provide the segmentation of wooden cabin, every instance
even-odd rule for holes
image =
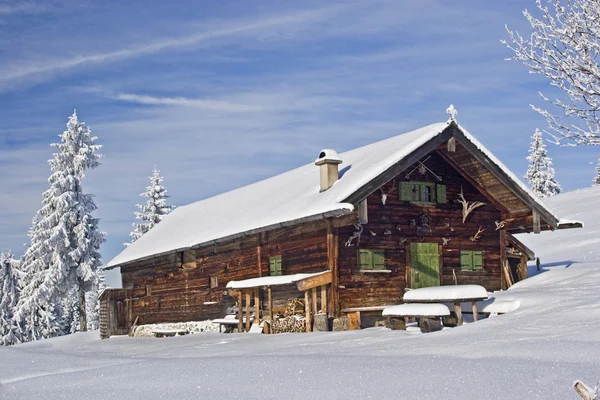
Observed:
[[[242,303],[240,293],[226,289],[229,282],[259,277],[330,272],[331,282],[325,287],[320,306],[333,318],[355,309],[367,310],[401,302],[405,289],[439,285],[480,284],[490,291],[505,289],[515,281],[527,277],[526,263],[534,254],[515,238],[515,234],[579,227],[579,223],[564,223],[529,191],[510,171],[470,134],[451,119],[341,154],[323,149],[315,162],[266,180],[176,209],[154,228],[110,261],[106,269],[120,267],[123,287],[115,296],[121,306],[121,317],[112,317],[130,326],[135,319],[141,324],[222,318],[229,307]],[[105,294],[105,316],[114,312],[117,303]],[[266,291],[256,291],[257,303],[266,299]]]

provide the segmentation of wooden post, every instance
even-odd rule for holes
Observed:
[[[539,234],[541,231],[541,219],[539,213],[534,210],[532,213],[533,227],[533,231],[535,234]]]
[[[477,303],[476,301],[472,301],[472,309],[474,321],[478,321],[478,312]]]
[[[257,287],[254,292],[255,294],[254,304],[255,312],[254,324],[260,324],[260,310],[261,312],[260,305],[260,287]]]
[[[312,328],[311,305],[311,299],[309,295],[309,291],[308,290],[304,292],[305,308],[305,316],[306,328],[306,332],[312,332]]]
[[[333,227],[333,223],[331,219],[327,219],[327,243],[328,267],[332,272],[332,280],[330,292],[331,300],[331,311],[334,317],[339,317],[340,313],[339,296],[339,268],[338,264],[339,252],[339,246],[338,229]]]
[[[321,310],[320,308],[321,313],[326,314],[327,312],[327,285],[322,285],[321,288]]]
[[[507,258],[506,255],[507,237],[505,229],[501,229],[500,232],[500,287],[503,291],[509,287],[505,278],[505,273],[504,271]]]
[[[261,233],[257,234],[257,258],[258,276],[261,277],[262,275],[262,265],[261,248],[262,250],[261,242],[261,238],[260,234]]]
[[[312,288],[311,293],[312,291],[312,308],[311,308],[313,316],[314,315],[316,315],[318,311],[318,303],[317,292],[316,288]]]
[[[273,334],[273,307],[272,294],[272,290],[270,286],[268,288],[268,300],[269,314],[269,318],[270,328],[269,333]]]
[[[243,289],[239,291],[238,298],[238,333],[242,333],[243,331]]]
[[[251,297],[250,290],[246,290],[245,292],[246,310],[246,320],[245,325],[247,333],[250,329],[250,309]]]
[[[454,309],[458,319],[457,324],[459,326],[463,324],[463,321],[461,307],[460,301],[455,301],[454,304]]]

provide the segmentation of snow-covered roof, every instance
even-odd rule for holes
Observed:
[[[354,205],[344,202],[349,196],[426,143],[442,133],[449,125],[450,121],[431,125],[340,154],[340,179],[328,190],[320,192],[319,177],[319,168],[311,163],[268,179],[178,208],[165,217],[163,221],[124,250],[109,262],[106,268],[113,268],[136,260],[224,240],[306,221],[348,214],[354,210]],[[525,192],[529,194],[540,207],[550,212],[528,189],[525,185],[468,132],[459,127],[466,138],[472,143]]]
[[[236,281],[230,281],[225,288],[232,289],[238,289],[253,288],[265,286],[277,286],[295,283],[304,279],[316,277],[330,272],[329,270],[316,273],[303,273],[291,275],[267,276]]]

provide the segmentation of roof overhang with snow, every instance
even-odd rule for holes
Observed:
[[[544,229],[556,229],[578,227],[578,221],[569,221],[570,225],[561,225],[558,217],[540,200],[502,163],[469,133],[453,121],[432,125],[340,154],[339,178],[332,187],[320,193],[318,168],[311,163],[271,178],[210,198],[177,208],[159,224],[111,260],[105,268],[110,269],[129,263],[188,249],[214,244],[279,228],[321,219],[340,217],[352,213],[358,203],[429,153],[435,150],[467,178],[476,184],[490,200],[509,215],[530,215],[534,212],[539,215]],[[448,153],[445,144],[450,138],[454,138],[458,144],[456,152]],[[528,230],[528,226],[515,233]]]

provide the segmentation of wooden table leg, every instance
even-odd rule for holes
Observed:
[[[457,324],[459,326],[463,324],[463,320],[462,313],[461,309],[460,302],[454,302],[454,309],[458,319]]]
[[[472,309],[474,321],[477,321],[478,319],[478,314],[477,303],[478,302],[474,301],[472,303]]]

